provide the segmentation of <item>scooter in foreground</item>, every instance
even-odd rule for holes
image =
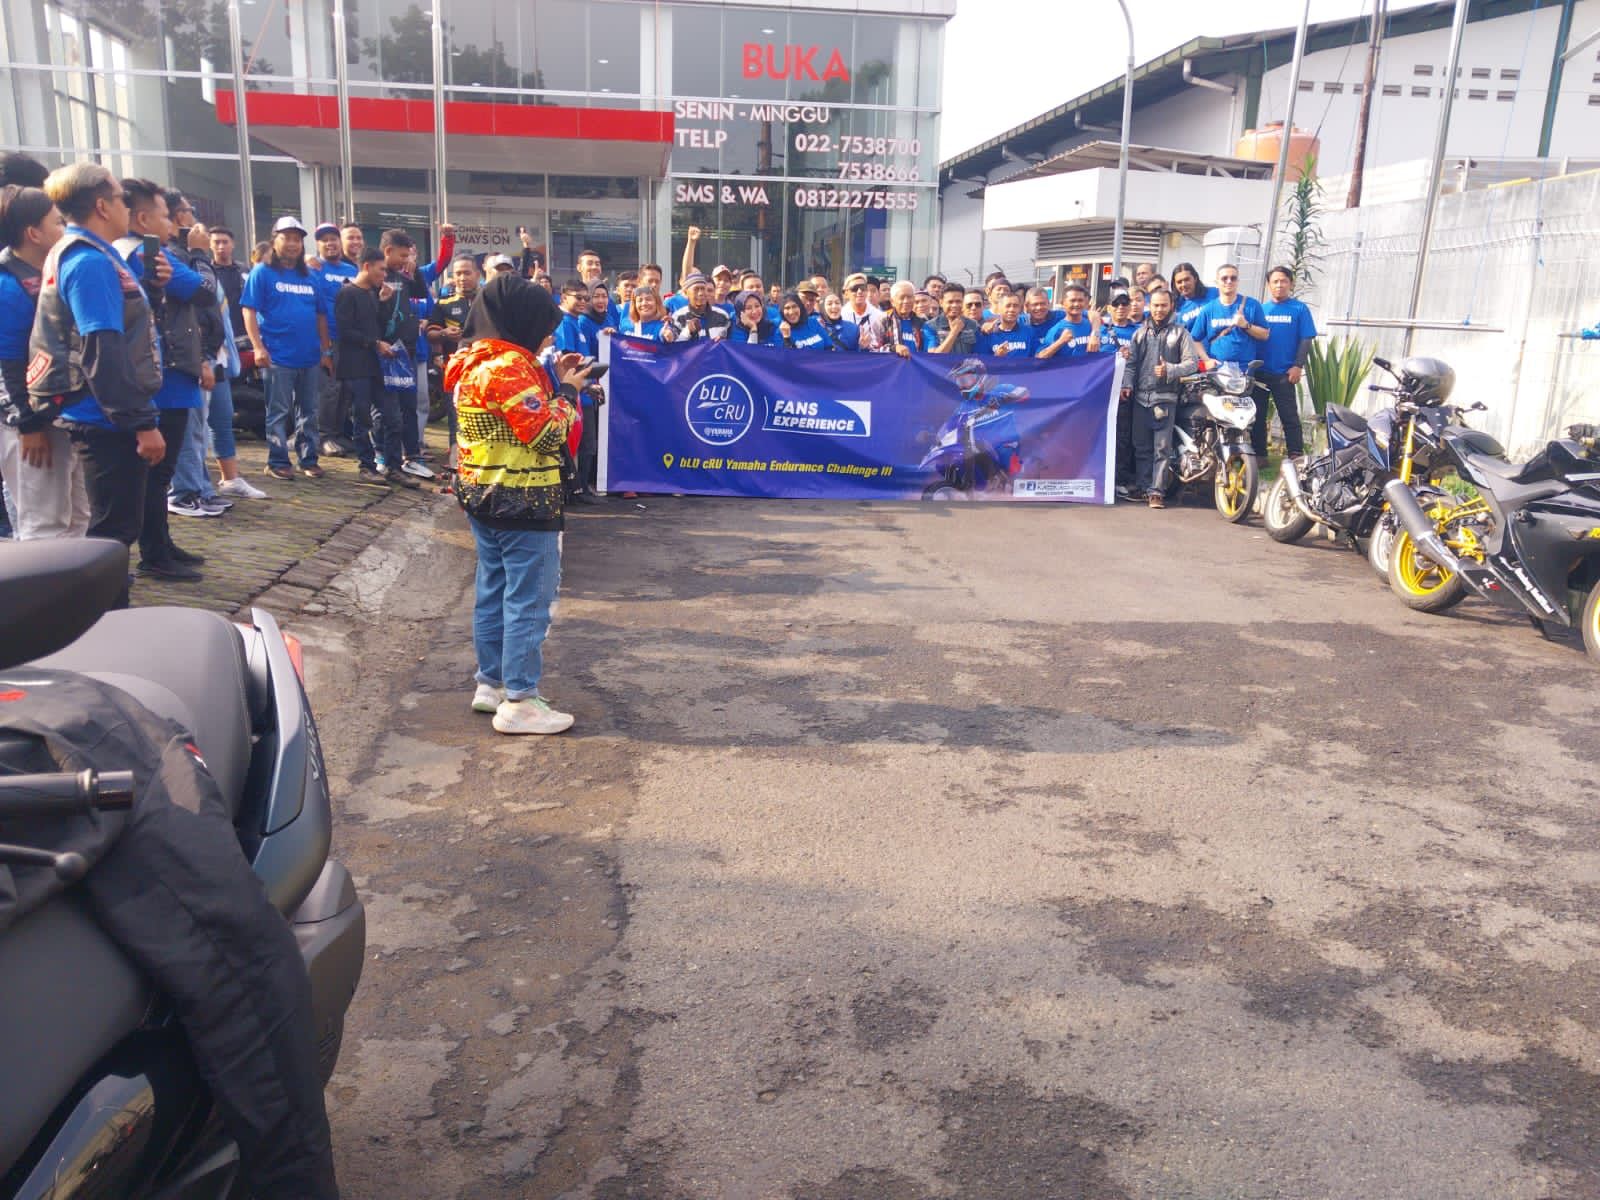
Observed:
[[[338,1058],[345,1020],[364,962],[365,916],[348,871],[328,855],[333,817],[316,726],[303,689],[299,646],[260,608],[243,624],[196,609],[156,608],[103,612],[126,581],[127,551],[114,541],[88,540],[21,543],[0,552],[0,668],[41,667],[82,673],[119,689],[189,731],[232,814],[240,844],[274,907],[293,928],[312,986],[318,1064],[325,1084]],[[243,1195],[237,1147],[221,1126],[172,1010],[97,923],[72,887],[17,920],[0,938],[0,1193],[9,1200],[113,1197],[134,1200],[232,1200]],[[33,817],[129,807],[133,777],[108,763],[101,774],[0,776],[0,814],[24,831]],[[82,877],[83,857],[20,844],[0,848],[0,863],[54,866],[61,880]]]

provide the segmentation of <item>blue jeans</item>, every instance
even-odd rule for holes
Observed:
[[[169,499],[184,499],[205,496],[213,491],[205,466],[206,456],[206,412],[204,408],[190,410],[184,438],[167,492]]]
[[[237,453],[233,422],[234,416],[234,406],[231,391],[231,380],[219,369],[217,382],[211,393],[207,411],[207,420],[211,436],[211,451],[218,460],[235,458]]]
[[[268,466],[280,468],[290,468],[288,445],[289,439],[288,422],[294,413],[294,448],[301,467],[310,467],[316,464],[319,452],[318,413],[321,368],[317,365],[295,368],[273,364],[266,371],[266,433],[268,444]]]
[[[505,687],[508,701],[536,696],[542,672],[542,646],[549,630],[560,581],[561,533],[552,531],[494,529],[470,519],[478,553],[473,628],[478,683]]]

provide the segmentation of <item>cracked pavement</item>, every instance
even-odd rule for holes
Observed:
[[[559,739],[502,739],[469,710],[472,541],[449,502],[409,511],[318,596],[328,613],[298,622],[341,820],[334,838],[369,907],[369,958],[329,1095],[341,1181],[351,1200],[568,1196],[596,1200],[865,1200],[1288,1197],[1523,1200],[1600,1195],[1600,1070],[1596,674],[1580,652],[1472,601],[1444,619],[1406,613],[1359,557],[1319,540],[1284,548],[1207,510],[774,503],[648,498],[573,516],[544,689],[578,724]]]

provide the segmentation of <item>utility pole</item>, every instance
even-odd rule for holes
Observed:
[[[1386,20],[1387,0],[1375,0],[1375,9],[1372,19],[1364,78],[1362,98],[1359,114],[1350,184],[1346,204],[1349,209],[1360,205],[1363,182],[1364,164],[1374,89],[1376,85],[1376,71],[1381,41]]]

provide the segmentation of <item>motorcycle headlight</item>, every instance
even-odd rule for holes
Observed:
[[[1250,390],[1250,382],[1247,378],[1229,379],[1226,384],[1226,390],[1230,396],[1243,396]]]

